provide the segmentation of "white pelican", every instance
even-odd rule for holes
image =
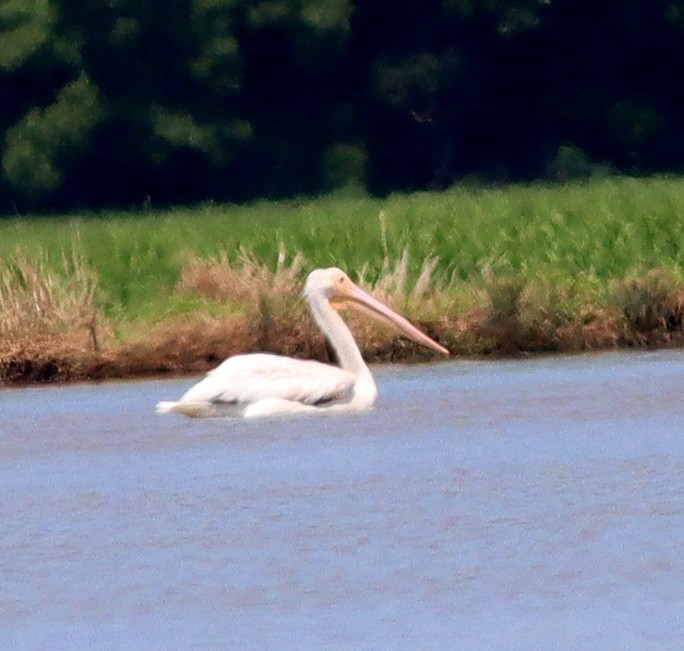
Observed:
[[[349,329],[335,308],[345,305],[362,308],[367,314],[390,321],[411,339],[444,355],[449,352],[402,317],[355,285],[344,272],[336,268],[313,270],[306,279],[304,294],[314,319],[332,346],[339,362],[339,367],[312,361],[301,360],[265,353],[238,355],[227,359],[186,392],[177,402],[159,402],[156,409],[159,414],[173,412],[195,417],[230,416],[255,417],[294,413],[316,413],[338,411],[356,411],[371,408],[377,396],[376,385]]]

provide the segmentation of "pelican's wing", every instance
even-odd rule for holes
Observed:
[[[250,354],[231,357],[206,375],[204,379],[187,391],[180,399],[180,403],[219,403],[239,404],[252,403],[267,398],[277,398],[312,405],[333,401],[343,400],[351,394],[355,383],[355,376],[346,370],[314,361],[299,360],[268,354]]]

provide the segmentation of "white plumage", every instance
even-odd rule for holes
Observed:
[[[227,416],[257,417],[288,413],[304,413],[346,410],[360,410],[370,408],[378,395],[375,383],[348,328],[334,307],[342,304],[364,307],[364,312],[394,323],[410,338],[448,356],[448,351],[403,318],[359,288],[340,269],[332,268],[312,271],[307,280],[304,293],[314,318],[334,349],[340,363],[339,367],[312,361],[300,360],[264,353],[239,355],[226,360],[185,393],[177,402],[159,402],[156,409],[160,413],[173,412],[196,417]]]

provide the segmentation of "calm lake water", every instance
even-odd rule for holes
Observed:
[[[684,628],[684,353],[660,352],[493,362],[451,362],[425,366],[376,368],[381,397],[375,410],[365,415],[316,416],[258,422],[189,420],[152,413],[157,400],[177,398],[193,381],[134,382],[0,391],[0,649],[109,649],[682,649]]]

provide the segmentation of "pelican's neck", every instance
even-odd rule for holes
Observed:
[[[325,297],[315,295],[309,298],[309,303],[314,319],[334,350],[341,368],[349,371],[358,377],[366,375],[370,376],[370,372],[363,359],[351,332],[345,322],[333,308]]]

